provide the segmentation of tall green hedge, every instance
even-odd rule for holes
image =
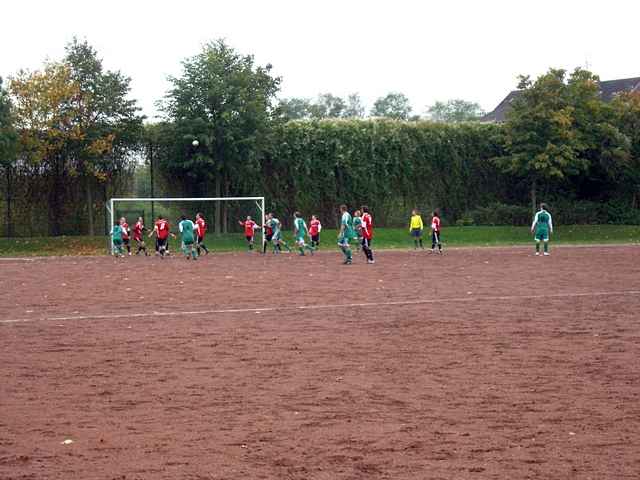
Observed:
[[[307,214],[317,213],[327,222],[337,221],[337,206],[345,202],[351,209],[367,203],[376,213],[377,225],[404,225],[414,205],[425,212],[437,207],[452,221],[473,208],[509,198],[512,181],[496,169],[490,159],[501,154],[500,125],[470,123],[457,125],[386,120],[355,120],[294,121],[277,126],[273,133],[271,145],[262,161],[263,188],[272,209],[287,219],[295,209]]]

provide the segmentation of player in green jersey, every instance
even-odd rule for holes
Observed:
[[[338,245],[342,251],[345,257],[344,264],[352,264],[352,252],[349,245],[350,240],[355,237],[352,218],[348,211],[347,206],[343,204],[340,207],[341,218],[340,229],[338,236]]]
[[[120,224],[120,220],[116,220],[112,229],[110,233],[112,238],[113,250],[113,254],[116,256],[123,257],[123,230]]]
[[[195,246],[195,225],[192,220],[187,219],[183,214],[178,225],[181,236],[183,253],[185,254],[187,260],[191,258],[195,261],[197,258],[197,252]]]
[[[281,253],[283,245],[290,254],[291,250],[287,243],[283,240],[282,236],[281,223],[274,215],[273,213],[269,213],[267,222],[264,224],[269,228],[271,228],[272,234],[271,239],[273,243],[274,247],[274,253]]]
[[[536,244],[536,256],[540,255],[540,242],[543,241],[544,256],[549,256],[548,245],[550,235],[553,231],[553,226],[551,214],[548,212],[546,204],[541,203],[539,211],[535,214],[531,228],[531,232],[534,233],[534,237]]]
[[[313,255],[315,248],[311,246],[306,244],[305,238],[308,234],[308,229],[306,223],[302,217],[300,212],[296,211],[294,214],[294,234],[295,242],[299,250],[301,256],[305,255],[304,251],[307,250]]]
[[[360,210],[356,210],[353,215],[352,220],[353,224],[353,228],[358,242],[358,249],[362,244],[362,215]]]

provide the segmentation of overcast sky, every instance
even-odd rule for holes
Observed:
[[[319,93],[329,92],[342,96],[358,91],[369,109],[376,98],[394,90],[409,96],[415,113],[423,114],[427,106],[438,100],[460,98],[478,102],[488,112],[516,85],[517,74],[539,75],[551,67],[572,68],[586,65],[604,80],[640,76],[638,28],[640,1],[632,0],[593,1],[589,0],[463,0],[429,1],[325,0],[321,1],[287,0],[173,0],[47,1],[23,0],[3,3],[0,36],[0,76],[6,77],[21,69],[38,69],[46,58],[61,59],[65,44],[75,35],[94,45],[107,68],[120,70],[132,78],[132,95],[138,99],[145,115],[156,115],[154,102],[163,96],[168,86],[166,76],[180,74],[180,61],[197,53],[206,41],[223,37],[241,53],[253,54],[259,64],[272,63],[275,73],[283,77],[281,97],[314,97]]]

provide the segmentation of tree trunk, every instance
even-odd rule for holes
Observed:
[[[227,202],[224,202],[222,206],[223,212],[223,233],[226,234],[228,233],[229,225],[229,206]],[[225,197],[229,196],[229,183],[227,179],[225,179],[224,192]]]
[[[87,175],[86,178],[86,195],[88,218],[87,216],[88,222],[88,235],[93,236],[95,235],[94,218],[94,213],[92,193],[91,177]]]
[[[12,203],[12,198],[11,167],[7,167],[6,172],[7,185],[6,196],[6,203],[7,215],[6,219],[7,223],[6,228],[6,237],[13,237],[13,229],[12,208],[11,201]]]
[[[220,234],[221,230],[221,202],[216,200],[215,205],[214,232],[216,234]],[[215,195],[217,198],[221,197],[221,193],[222,181],[218,173],[215,180]]]
[[[531,186],[531,193],[530,191],[531,197],[532,212],[534,216],[537,210],[537,179],[533,178]]]
[[[56,158],[54,161],[53,182],[53,187],[51,190],[49,197],[49,215],[50,225],[49,227],[50,235],[55,236],[59,236],[61,233],[61,215],[62,203],[61,184],[60,159]]]

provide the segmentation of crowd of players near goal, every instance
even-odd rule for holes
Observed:
[[[350,214],[346,205],[340,205],[340,228],[338,234],[337,243],[344,256],[344,264],[351,264],[354,258],[349,242],[356,240],[359,247],[364,253],[367,263],[371,264],[375,263],[372,250],[373,234],[373,217],[366,205]],[[263,230],[264,240],[261,252],[265,255],[270,244],[274,254],[282,253],[283,249],[293,252],[282,236],[282,224],[273,213],[267,213],[264,225],[259,225],[249,216],[238,222],[243,228],[249,251],[253,251],[256,230]],[[124,216],[116,221],[111,232],[114,256],[124,256],[124,248],[128,255],[132,255],[130,238],[136,243],[137,250],[135,254],[149,255],[144,238],[146,230],[143,218],[139,217],[131,231]],[[203,253],[208,254],[209,250],[204,243],[207,225],[202,213],[197,213],[195,222],[183,216],[179,219],[178,228],[181,238],[181,248],[186,258],[195,260]],[[300,212],[296,211],[294,215],[293,230],[295,246],[301,256],[305,256],[307,252],[312,255],[319,247],[322,224],[316,215],[312,215],[308,227]],[[553,230],[552,218],[544,202],[535,216],[531,228],[536,244],[536,255],[540,255],[540,243],[544,243],[543,254],[549,256],[548,247],[549,237]],[[160,215],[147,237],[156,236],[156,255],[163,257],[169,253],[168,244],[169,237],[177,238],[171,231],[169,222],[164,216]],[[414,242],[414,249],[424,250],[423,237],[424,223],[418,209],[413,209],[409,223],[409,232]],[[431,213],[431,253],[442,253],[441,220],[437,210]]]

